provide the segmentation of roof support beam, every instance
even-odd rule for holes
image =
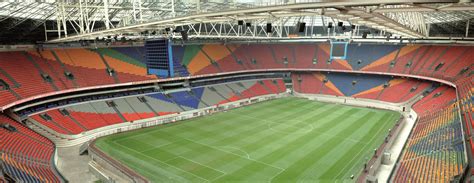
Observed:
[[[171,16],[167,15],[163,15],[163,19],[159,20],[142,23],[142,19],[141,11],[146,7],[140,7],[140,3],[136,4],[132,4],[135,11],[133,15],[138,23],[110,29],[96,31],[92,30],[86,31],[82,31],[77,35],[50,41],[56,42],[95,38],[101,36],[121,34],[131,30],[142,29],[156,29],[157,25],[171,25],[178,26],[191,24],[197,20],[204,23],[216,22],[217,18],[221,22],[226,22],[231,17],[238,17],[243,20],[257,19],[271,16],[275,18],[297,16],[301,17],[308,16],[312,16],[321,14],[341,20],[349,21],[357,25],[367,26],[401,35],[404,37],[427,37],[427,29],[422,16],[412,14],[410,19],[417,22],[416,27],[406,23],[408,21],[384,15],[384,12],[397,12],[401,9],[412,11],[450,11],[451,9],[462,8],[466,9],[474,7],[470,5],[460,6],[456,5],[441,7],[437,9],[427,5],[430,3],[452,3],[457,1],[449,0],[436,1],[434,0],[414,0],[407,4],[407,0],[393,0],[389,2],[378,0],[368,2],[356,1],[306,3],[298,3],[281,5],[250,8],[205,13],[176,17],[175,6],[180,4],[175,4],[175,0],[170,0],[171,12]],[[202,4],[198,1],[196,5],[199,8]],[[141,0],[132,0],[133,3]],[[399,5],[405,7],[398,7],[394,5]],[[363,10],[359,7],[367,7]]]
[[[470,19],[468,19],[466,23],[466,26],[465,37],[468,37],[469,31]]]

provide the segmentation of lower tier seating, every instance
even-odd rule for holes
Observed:
[[[424,99],[416,103],[412,108],[419,114],[427,113],[430,112],[437,111],[446,107],[452,103],[455,102],[456,98],[456,90],[453,88],[449,86],[441,86],[434,90],[428,95],[424,97]]]
[[[0,123],[3,127],[6,124],[17,130],[8,130],[4,127],[0,129],[0,135],[2,138],[2,145],[0,151],[1,157],[3,164],[3,171],[16,182],[59,182],[59,178],[55,172],[53,162],[54,145],[51,141],[22,125],[3,115],[0,115]]]
[[[432,85],[428,82],[405,78],[382,78],[377,79],[378,76],[366,76],[362,77],[354,75],[333,73],[329,76],[321,73],[301,73],[292,75],[294,90],[299,93],[316,94],[322,94],[340,96],[344,96],[377,100],[395,103],[404,102],[421,93]],[[450,90],[449,96],[453,93]]]
[[[466,160],[464,154],[463,133],[456,105],[451,103],[448,107],[427,113],[423,113],[419,118],[414,127],[404,149],[393,178],[393,182],[450,182],[453,177],[462,173]]]
[[[466,137],[467,136],[473,133],[474,125],[474,75],[471,76],[463,79],[456,82],[459,96],[460,100],[459,99],[458,103],[460,106],[462,118],[464,120]],[[466,144],[471,148],[471,152],[473,152],[474,154],[474,140],[472,136],[466,142]],[[470,169],[473,173],[474,169]]]
[[[393,178],[393,182],[451,182],[453,177],[462,173],[466,162],[464,152],[465,152],[463,139],[462,120],[459,116],[459,108],[456,102],[456,94],[453,88],[445,86],[441,86],[433,91],[415,104],[412,108],[418,113],[419,117],[407,141]]]
[[[280,79],[276,80],[263,80],[259,81],[255,80],[244,81],[225,84],[221,84],[208,87],[199,87],[181,91],[176,91],[168,93],[157,93],[140,96],[135,96],[105,101],[94,101],[50,110],[30,116],[29,120],[38,123],[59,133],[66,134],[78,134],[82,132],[102,127],[119,123],[136,121],[153,117],[177,113],[184,111],[212,106],[221,104],[241,99],[249,98],[262,95],[285,92],[283,80]]]

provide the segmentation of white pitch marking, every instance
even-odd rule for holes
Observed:
[[[208,166],[192,160],[182,156],[179,155],[177,156],[176,157],[166,161],[167,162],[168,162],[175,159],[180,158],[182,158],[195,163],[200,165],[214,170],[219,172],[223,174],[227,174],[226,173],[221,171]]]
[[[145,156],[153,159],[169,166],[175,169],[183,172],[188,173],[194,176],[207,182],[212,182],[195,174],[181,169],[165,162],[155,158],[142,153],[140,153],[140,152],[126,146],[116,143],[118,145],[133,151],[137,153],[141,154]],[[178,176],[183,178],[183,177],[178,175]],[[173,159],[175,159],[174,157]],[[167,161],[169,161],[168,159]]]
[[[245,151],[240,149],[233,146],[215,146],[213,147],[220,148],[225,148],[223,149],[228,148],[237,150],[246,154],[247,158],[247,159],[251,159],[249,153],[248,153]]]
[[[170,142],[157,146],[155,146],[152,148],[147,149],[140,151],[138,151],[142,153],[150,150],[151,150],[160,148],[174,143],[180,141],[179,140]]]
[[[363,148],[357,153],[357,155],[352,158],[351,161],[348,162],[343,169],[340,170],[344,170],[362,151],[363,153],[363,151],[369,143],[368,143],[366,144],[365,144]],[[349,169],[350,170],[346,172],[346,174],[356,166],[358,164],[353,163],[355,164]],[[371,142],[372,142],[375,137],[379,135],[375,135],[368,141]],[[377,132],[376,134],[379,134],[382,129],[384,129],[384,128],[380,128]],[[337,177],[342,173],[345,171],[341,171],[336,177]],[[392,113],[390,117],[394,116],[393,115]],[[390,123],[386,123],[386,125],[388,124]],[[383,126],[385,127],[385,125]],[[344,175],[345,177],[345,174]]]
[[[228,153],[233,154],[242,158],[246,159],[259,163],[272,167],[277,169],[284,170],[286,169],[278,167],[277,167],[273,165],[268,164],[264,162],[262,162],[252,158],[248,158],[232,152],[220,149],[210,145],[205,144],[189,139],[181,137],[182,138],[188,140],[197,144],[198,144],[210,147],[214,149],[216,149],[220,151]]]

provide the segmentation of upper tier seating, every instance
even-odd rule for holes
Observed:
[[[470,70],[474,62],[471,58],[474,53],[474,47],[462,46],[415,45],[378,45],[350,44],[348,48],[348,54],[346,60],[336,60],[328,61],[329,57],[330,45],[326,43],[307,45],[309,44],[260,44],[240,45],[236,44],[226,45],[217,45],[213,44],[205,45],[190,45],[183,48],[175,47],[185,51],[175,53],[175,58],[181,58],[181,63],[187,67],[191,75],[207,74],[232,71],[254,69],[291,68],[304,69],[308,68],[321,69],[354,70],[409,74],[439,78],[453,81],[468,76],[471,72]],[[218,55],[209,54],[213,51],[219,50]]]
[[[3,163],[3,171],[16,181],[19,182],[58,182],[60,178],[55,174],[52,162],[53,162],[54,144],[46,138],[36,133],[24,126],[3,115],[0,115],[0,124],[8,124],[16,128],[16,131],[10,131],[4,128],[0,128],[0,135],[2,138],[2,144],[0,147],[0,152]]]
[[[0,95],[6,99],[0,101],[1,106],[15,101],[16,100],[60,90],[92,86],[156,79],[156,77],[147,75],[144,63],[140,65],[128,62],[126,55],[120,60],[115,58],[117,54],[109,56],[102,51],[83,49],[52,49],[54,50],[34,51],[30,51],[24,52],[20,51],[8,52],[0,52],[0,79],[8,85],[10,90],[0,89]]]
[[[279,79],[277,80],[264,80],[261,82],[252,80],[226,84],[221,84],[210,87],[202,87],[194,88],[190,91],[180,91],[167,94],[158,93],[150,94],[143,96],[134,96],[106,101],[94,101],[50,110],[37,114],[32,115],[29,120],[38,123],[59,133],[66,134],[78,134],[90,130],[119,123],[128,122],[164,115],[177,113],[188,110],[207,107],[241,99],[274,93],[281,93],[286,90],[280,88],[284,88],[283,81]]]
[[[195,75],[258,69],[279,69],[286,68],[305,69],[309,68],[320,69],[354,70],[409,74],[439,78],[454,81],[472,74],[472,67],[474,60],[470,59],[474,53],[474,47],[462,46],[414,45],[379,45],[349,44],[347,60],[329,60],[330,45],[326,43],[314,44],[302,44],[252,44],[248,45],[232,44],[225,45],[213,44],[177,46],[173,47],[173,55],[177,76]],[[145,51],[143,47],[118,47],[113,48],[85,49],[81,48],[67,49],[55,49],[6,52],[0,53],[0,96],[5,99],[0,101],[0,107],[17,100],[51,92],[75,88],[148,80],[158,78],[147,74],[146,68]],[[339,86],[342,91],[339,93],[326,84],[324,93],[339,95],[353,95],[347,93]],[[364,98],[375,98],[379,97],[386,98],[382,91],[378,89]],[[9,89],[4,89],[2,82],[8,85]],[[395,98],[386,100],[396,102]]]
[[[474,47],[464,46],[410,45],[368,45],[350,44],[346,60],[329,60],[330,45],[326,43],[320,44],[238,44],[219,45],[215,44],[175,46],[173,57],[178,76],[208,74],[257,69],[327,69],[369,71],[408,74],[438,78],[454,82],[459,86],[459,109],[454,105],[456,94],[452,88],[445,86],[437,88],[412,107],[421,116],[411,135],[395,177],[396,182],[419,181],[432,181],[447,182],[449,178],[462,172],[463,162],[460,120],[465,120],[467,126],[474,127],[474,107],[472,71]],[[87,49],[83,48],[34,50],[5,52],[0,53],[0,107],[19,100],[43,94],[69,89],[157,79],[156,76],[147,75],[143,47],[119,47],[113,48]],[[250,81],[197,88],[172,94],[150,94],[143,97],[130,97],[105,101],[92,102],[54,109],[33,115],[29,118],[61,134],[77,134],[109,125],[175,113],[267,94],[286,91],[283,81],[278,80],[276,84],[271,81]],[[397,79],[381,76],[373,79],[364,75],[351,78],[346,74],[331,74],[293,74],[294,88],[297,92],[323,94],[380,100],[390,102],[403,102],[421,93],[432,85],[428,82],[411,79]],[[0,135],[4,140],[0,149],[3,171],[18,182],[58,182],[60,178],[56,175],[52,161],[54,146],[52,142],[5,116],[0,114],[0,123],[6,123],[15,127],[18,131],[14,133],[0,127]],[[457,110],[461,110],[462,119],[458,119]],[[472,137],[469,142],[474,150]]]
[[[19,52],[0,52],[0,67],[1,71],[0,74],[0,78],[10,86],[11,92],[14,96],[16,95],[20,98],[25,98],[45,93],[54,91],[54,87],[43,79],[40,72],[31,60],[27,59],[25,53]],[[0,104],[7,104],[2,99]]]

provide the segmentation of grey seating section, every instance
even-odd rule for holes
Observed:
[[[208,88],[205,88],[202,95],[201,100],[202,100],[206,103],[210,105],[215,105],[222,101],[223,101],[227,100],[225,99],[220,96],[215,92]]]
[[[224,85],[214,85],[213,87],[222,95],[228,98],[230,98],[230,97],[234,96],[234,95],[233,91]]]
[[[233,83],[227,85],[235,90],[233,91],[236,91],[240,93],[241,93],[246,90],[248,89],[256,83],[256,81],[245,81],[247,82],[242,82],[240,83],[244,86],[243,87],[238,84],[239,83]]]
[[[145,96],[146,99],[150,105],[155,111],[160,112],[179,112],[184,111],[181,109],[174,103],[167,102],[162,100],[153,98],[151,97]],[[191,108],[183,106],[182,107],[187,110],[191,110]]]
[[[114,99],[116,100],[112,100],[114,101],[116,105],[118,110],[123,114],[127,114],[136,113],[136,111],[124,100],[126,99]]]
[[[143,113],[152,113],[154,112],[143,103],[139,101],[137,97],[129,97],[124,99],[136,112]]]
[[[83,103],[85,104],[76,105],[65,108],[69,111],[79,112],[86,113],[90,113],[97,114],[97,112],[92,106],[90,103]],[[75,116],[76,118],[74,119],[79,120],[89,120],[81,116]],[[107,121],[105,121],[102,117],[102,122],[107,123]]]
[[[257,83],[257,81],[246,81],[242,82],[239,83],[243,83],[241,84],[247,89],[253,86],[253,85]]]
[[[93,108],[98,112],[96,113],[116,113],[113,109],[113,108],[108,106],[105,101],[100,101],[98,102],[92,102],[90,103]]]
[[[68,107],[68,110],[79,112],[93,113],[97,113],[97,111],[93,108],[92,107],[90,103],[83,103],[85,104],[81,104]]]
[[[202,96],[200,97],[196,96],[196,94],[192,94],[194,95],[193,98],[199,101],[198,108],[203,108],[208,107],[209,104],[211,106],[214,104],[210,104],[205,101],[204,100]],[[203,96],[206,89],[205,87],[202,94]],[[208,105],[206,105],[207,103]]]
[[[245,89],[237,85],[237,83],[230,83],[226,85],[231,88],[236,92],[240,94],[245,90]]]

